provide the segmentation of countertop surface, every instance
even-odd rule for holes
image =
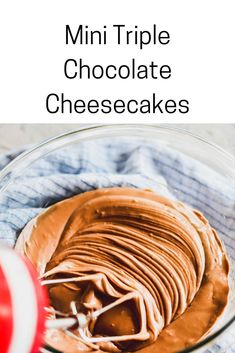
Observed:
[[[38,144],[44,140],[62,133],[81,127],[83,125],[67,124],[17,124],[0,124],[0,153],[3,153],[13,149],[13,150],[28,144]],[[171,125],[166,124],[165,126],[175,127],[187,130],[195,134],[215,143],[229,152],[235,155],[235,124],[169,124]]]

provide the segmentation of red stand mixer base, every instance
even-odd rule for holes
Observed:
[[[22,257],[13,250],[5,247],[0,247],[0,330],[1,334],[0,347],[0,353],[17,353],[21,352],[30,353],[38,353],[42,343],[45,320],[45,314],[44,307],[47,306],[48,301],[46,292],[38,280],[36,271],[28,260]]]

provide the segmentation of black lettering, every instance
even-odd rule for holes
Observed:
[[[116,78],[116,66],[112,65],[108,65],[110,66],[107,66],[106,70],[106,74],[107,78],[112,79]],[[113,76],[110,76],[110,72],[109,72],[111,67],[112,69],[113,67],[114,72]]]
[[[127,105],[127,109],[129,113],[133,114],[137,112],[138,110],[138,102],[135,100],[132,100],[128,101]],[[136,107],[137,106],[135,110],[131,110],[130,107],[130,105],[133,103],[135,103]]]
[[[119,114],[123,113],[125,110],[125,102],[122,100],[116,100],[114,103],[114,111]],[[119,109],[120,107],[121,111]]]
[[[104,68],[100,65],[95,65],[92,70],[92,74],[94,78],[99,79],[103,77],[103,72],[104,74],[103,69]],[[100,71],[100,75],[96,74],[97,69],[101,70]]]
[[[130,74],[130,70],[129,66],[125,65],[121,65],[119,68],[118,73],[120,78],[124,79],[128,78]],[[126,75],[122,74],[123,69],[126,69]]]
[[[66,78],[71,79],[72,79],[76,78],[77,74],[76,70],[74,70],[74,74],[72,76],[68,74],[68,65],[70,62],[74,64],[74,67],[77,67],[77,64],[76,60],[72,59],[69,59],[65,61],[64,68],[64,73],[66,77]]]
[[[50,94],[49,94],[46,99],[46,108],[48,112],[53,114],[58,112],[59,110],[58,104],[55,110],[51,110],[50,108],[50,104],[49,103],[51,98],[53,97],[55,98],[57,102],[59,102],[59,98],[57,94],[52,94],[54,93]]]
[[[85,102],[83,100],[79,99],[80,100],[76,100],[74,104],[74,109],[76,113],[80,113],[80,114],[85,112]]]
[[[102,113],[107,114],[111,112],[112,111],[111,106],[111,101],[109,100],[103,100],[101,103],[102,108],[101,108]],[[104,109],[103,108],[108,108],[107,112],[105,109]]]
[[[124,25],[113,25],[114,28],[117,28],[117,42],[120,46],[121,42],[121,28],[126,26]]]
[[[65,112],[64,107],[65,103],[68,103],[69,105],[69,112],[71,115],[72,111],[72,104],[71,100],[67,99],[64,98],[64,93],[62,93],[61,96],[61,112],[63,113]]]
[[[171,70],[170,66],[166,65],[164,65],[160,67],[160,74],[161,78],[165,79],[169,79],[171,76]]]
[[[69,37],[72,42],[72,44],[76,44],[77,41],[79,36],[80,36],[80,44],[84,44],[82,43],[83,31],[83,26],[81,25],[80,24],[77,30],[77,34],[76,32],[75,38],[73,35],[69,25],[66,25],[66,45],[70,44],[69,43]]]
[[[158,68],[158,65],[154,64],[154,63],[152,60],[150,66],[149,64],[151,71],[151,76],[153,79],[157,79],[158,78],[158,74],[155,75],[155,71],[157,70],[154,70]]]
[[[91,39],[91,44],[94,44],[94,39],[95,35],[97,36],[98,34],[98,44],[101,45],[102,43],[102,35],[100,31],[91,31],[90,35]]]
[[[154,92],[153,95],[153,113],[156,113],[157,108],[160,112],[161,113],[163,113],[163,111],[161,107],[162,106],[160,106],[163,101],[164,100],[161,100],[156,103],[156,96]]]
[[[158,36],[159,43],[162,43],[160,44],[165,45],[169,43],[170,41],[170,35],[168,31],[161,31]]]
[[[187,100],[180,100],[179,102],[179,106],[184,109],[179,109],[179,112],[183,114],[185,114],[189,112],[189,101]]]
[[[82,61],[82,59],[79,59],[79,78],[81,79],[83,78],[82,71],[85,67],[87,70],[87,78],[90,79],[90,68],[89,66],[84,64],[83,66]]]
[[[146,66],[144,65],[139,65],[138,67],[137,78],[140,79],[147,79],[148,77],[148,70]]]
[[[143,114],[148,113],[150,113],[150,104],[149,100],[143,100],[139,103],[141,104],[140,108],[140,112]]]
[[[176,102],[173,100],[167,100],[165,104],[165,109],[167,113],[171,114],[176,112]]]
[[[135,77],[135,58],[132,58],[132,79],[136,78]]]
[[[149,31],[140,31],[140,49],[142,50],[144,45],[146,45],[150,43],[151,39],[151,35]],[[145,40],[144,41],[144,36],[147,39]],[[147,34],[147,38],[146,36]]]
[[[130,38],[129,40],[131,33],[132,35],[133,31],[127,31],[126,34],[126,40],[127,38],[126,42],[129,46],[130,43]]]
[[[91,113],[97,113],[99,110],[99,104],[97,100],[90,100],[88,103],[88,111]]]

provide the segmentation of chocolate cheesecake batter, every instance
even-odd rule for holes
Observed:
[[[122,302],[99,316],[89,324],[88,335],[95,336],[124,336],[137,335],[123,341],[104,342],[88,345],[61,330],[48,330],[45,334],[45,342],[67,353],[93,351],[120,352],[135,351],[146,353],[159,352],[170,353],[178,351],[197,342],[207,334],[223,311],[227,302],[229,289],[228,280],[228,261],[216,232],[201,213],[178,201],[173,201],[150,191],[127,188],[110,188],[87,192],[60,202],[49,208],[28,224],[19,237],[16,248],[30,259],[43,279],[73,278],[73,282],[52,284],[48,288],[52,307],[63,313],[69,313],[71,300],[75,302],[78,311],[88,314],[120,299]],[[69,331],[78,336],[76,329]]]

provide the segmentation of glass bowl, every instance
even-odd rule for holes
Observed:
[[[217,146],[184,130],[160,126],[140,125],[97,125],[82,127],[75,131],[69,132],[46,141],[25,151],[8,164],[0,173],[0,239],[9,245],[14,246],[17,237],[26,223],[45,208],[65,198],[90,189],[109,186],[111,174],[113,183],[117,186],[131,186],[155,189],[159,192],[187,203],[204,214],[211,224],[218,232],[230,259],[230,294],[227,309],[208,335],[194,346],[185,348],[181,353],[193,352],[224,352],[233,341],[235,314],[235,265],[235,224],[235,158]],[[48,347],[44,351],[56,351]],[[103,145],[106,149],[104,154]]]

